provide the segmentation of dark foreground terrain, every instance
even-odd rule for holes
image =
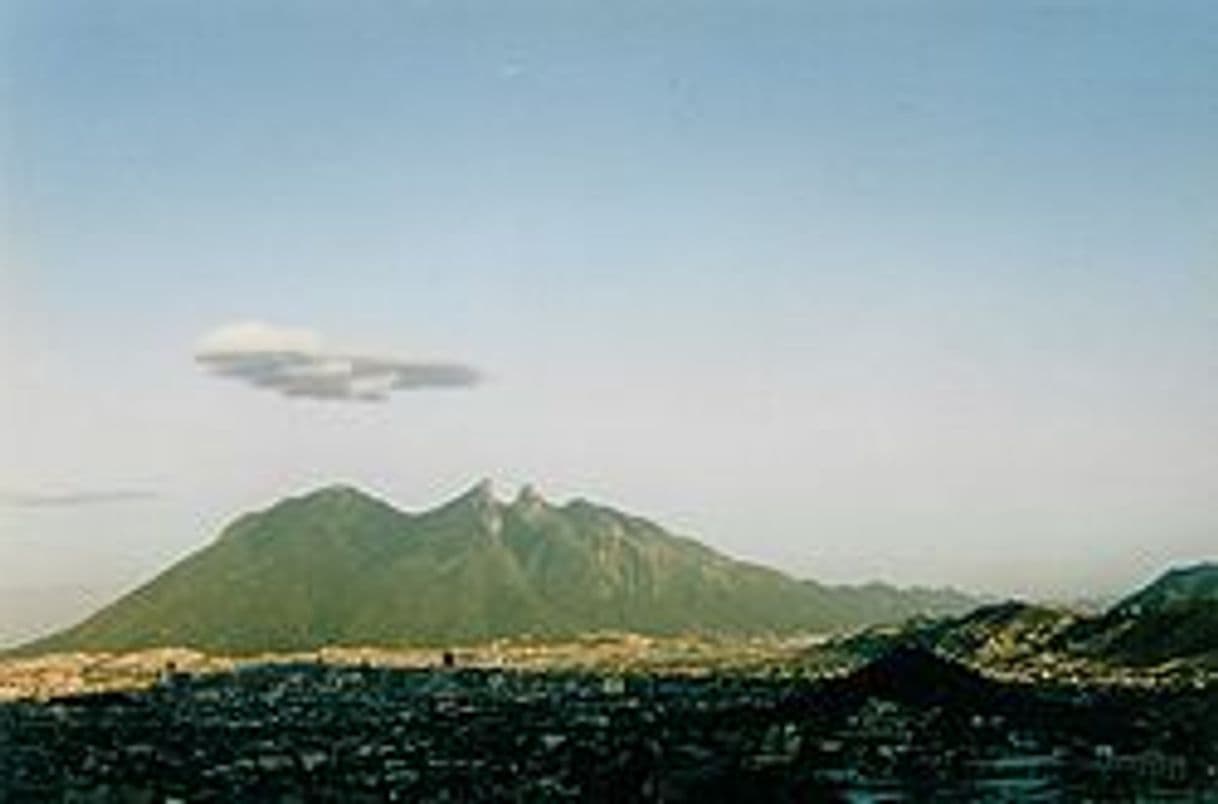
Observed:
[[[268,665],[209,675],[170,675],[152,689],[0,705],[0,801],[337,800],[928,800],[1218,800],[1218,690],[1106,690],[999,684],[919,649],[900,649],[844,678],[621,676],[461,669],[399,670],[305,664]]]

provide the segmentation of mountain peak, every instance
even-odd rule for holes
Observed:
[[[350,484],[338,482],[320,487],[304,495],[303,500],[338,501],[365,498],[371,498],[367,493]]]
[[[1175,580],[1212,577],[1218,573],[1218,562],[1212,561],[1204,561],[1171,568],[1161,578],[1165,580],[1170,578]]]
[[[525,484],[520,489],[515,499],[512,504],[514,508],[528,514],[533,514],[545,508],[548,504],[542,496],[532,484]]]
[[[320,509],[375,508],[379,509],[392,508],[387,502],[350,484],[340,482],[328,484],[298,496],[289,498],[274,506],[272,510],[279,509],[286,504],[290,506],[303,506],[309,509]]]
[[[551,507],[533,487],[523,487],[510,503],[496,500],[492,484],[484,479],[438,508],[410,514],[346,485],[331,485],[239,518],[216,541],[77,626],[29,646],[30,651],[128,649],[174,643],[219,653],[309,649],[332,644],[443,644],[531,634],[566,636],[590,631],[619,630],[656,634],[699,632],[748,633],[796,633],[871,623],[865,601],[793,579],[776,571],[734,561],[690,539],[679,539],[644,519],[586,502]],[[894,619],[911,613],[898,605]]]
[[[437,510],[474,508],[481,511],[492,510],[498,507],[499,503],[495,495],[494,483],[488,478],[482,478],[459,494],[440,506]]]
[[[474,485],[447,503],[427,514],[439,514],[444,519],[456,523],[458,527],[471,527],[470,533],[479,533],[494,540],[502,530],[502,518],[504,507],[496,497],[493,483],[489,478],[483,478]]]

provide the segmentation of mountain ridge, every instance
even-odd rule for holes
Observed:
[[[978,601],[953,591],[917,590],[907,594],[887,586],[834,587],[795,578],[769,567],[732,558],[693,539],[670,533],[653,521],[579,498],[555,506],[527,485],[510,502],[499,501],[485,479],[435,508],[410,513],[348,484],[333,484],[277,501],[263,509],[238,516],[209,543],[73,627],[17,648],[21,654],[67,650],[128,650],[175,644],[208,651],[233,653],[309,649],[330,645],[448,644],[524,635],[560,637],[596,630],[622,630],[653,634],[692,632],[787,633],[833,630],[919,614],[959,613]]]
[[[1070,650],[1105,657],[1134,665],[1152,665],[1175,659],[1187,659],[1218,664],[1218,562],[1199,562],[1170,569],[1117,603],[1098,617],[1081,621],[1063,636]]]
[[[1015,669],[1084,660],[1116,667],[1143,668],[1174,664],[1218,667],[1218,563],[1205,562],[1169,569],[1098,614],[1015,600],[981,606],[960,616],[907,622],[898,627],[874,627],[830,641],[825,648],[809,652],[831,662],[853,663],[868,661],[904,644],[920,647],[959,661],[993,669]]]

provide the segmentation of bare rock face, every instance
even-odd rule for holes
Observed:
[[[548,506],[545,500],[532,484],[524,484],[513,503],[513,508],[522,515],[531,517],[536,516],[545,510]]]

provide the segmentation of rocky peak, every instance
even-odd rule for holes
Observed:
[[[526,514],[534,514],[544,509],[547,505],[546,501],[532,484],[525,484],[519,491],[513,503],[514,508]]]
[[[502,529],[502,506],[496,498],[492,481],[484,477],[473,486],[440,509],[450,515],[469,517],[477,522],[481,531],[495,537]]]
[[[495,495],[493,482],[489,478],[484,478],[450,501],[445,507],[473,508],[481,510],[495,508],[498,504]]]

